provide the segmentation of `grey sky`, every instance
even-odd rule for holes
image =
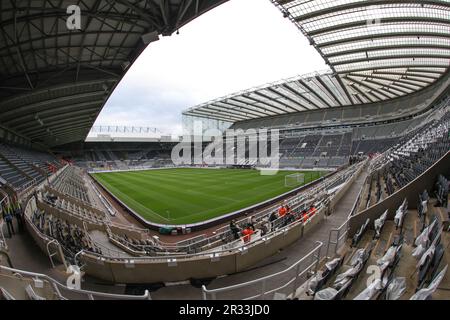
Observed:
[[[130,69],[111,97],[97,120],[95,125],[128,125],[157,127],[166,133],[181,134],[181,113],[184,109],[233,92],[300,74],[327,69],[323,60],[298,29],[268,0],[231,0],[196,19],[180,30],[180,34],[162,38],[148,47]]]

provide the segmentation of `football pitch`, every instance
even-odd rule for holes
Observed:
[[[260,175],[258,170],[232,169],[201,169],[179,168],[177,169],[170,169],[139,171],[102,173],[91,174],[116,197],[137,213],[150,222],[177,225],[196,223],[208,220],[261,202],[275,197],[300,186],[299,184],[288,187],[285,186],[285,176],[294,173],[304,173],[304,184],[319,178],[326,173],[315,171],[300,172],[280,171],[275,175],[267,176]]]

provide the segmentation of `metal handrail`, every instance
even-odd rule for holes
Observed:
[[[245,298],[242,300],[248,300],[254,298],[263,297],[268,294],[277,291],[286,287],[292,283],[307,272],[316,264],[316,270],[320,261],[320,250],[324,244],[318,240],[316,243],[316,247],[312,249],[309,253],[296,262],[286,269],[257,279],[225,287],[214,289],[207,289],[205,285],[202,286],[202,291],[203,299],[207,301],[207,295],[210,294],[215,298],[216,298],[217,293],[238,289],[249,286],[252,286],[262,282],[263,283],[262,287],[263,289],[261,294]],[[310,264],[303,270],[299,274],[298,269],[294,278],[292,278],[283,285],[275,289],[272,289],[268,291],[265,291],[265,283],[269,280],[293,270],[303,262],[312,256],[316,258],[316,260],[314,263]],[[294,293],[296,292],[297,288],[294,288]]]
[[[5,200],[9,197],[7,196],[3,196],[5,197],[1,198],[0,202],[0,206],[4,201],[7,201]]]
[[[137,296],[116,294],[85,290],[81,289],[73,289],[66,286],[62,284],[56,280],[44,274],[35,273],[3,266],[0,265],[0,271],[6,271],[17,274],[23,276],[31,277],[35,279],[46,280],[51,284],[59,298],[66,299],[61,293],[59,289],[61,289],[85,295],[92,300],[96,297],[110,298],[126,300],[151,300],[150,294],[148,290],[145,290],[144,295]]]
[[[0,221],[0,248],[2,247],[6,250],[8,250],[8,246],[6,242],[6,240],[3,231],[4,221],[2,218]]]
[[[51,244],[55,244],[55,245],[58,249],[60,245],[59,242],[55,239],[53,239],[48,242],[47,241],[46,247],[48,256],[50,260],[51,264],[54,269],[55,265],[53,261],[53,255],[55,255],[50,252],[50,246]]]
[[[0,217],[0,247],[2,247],[8,250],[8,248],[4,234],[3,230],[4,222],[4,221],[2,217]],[[5,202],[8,197],[6,196],[4,196],[0,201],[0,207],[4,201]]]
[[[210,256],[214,255],[216,256],[223,253],[228,253],[237,252],[241,250],[246,250],[251,247],[262,242],[264,242],[278,235],[286,232],[291,227],[303,222],[299,220],[294,223],[286,227],[276,230],[260,238],[248,243],[240,245],[240,246],[227,249],[206,252],[206,251],[184,255],[183,256],[177,255],[167,255],[159,257],[147,257],[133,257],[125,258],[109,257],[104,255],[91,252],[90,251],[82,250],[81,255],[88,255],[100,257],[109,260],[117,261],[120,260],[130,260],[139,261],[158,260],[165,261],[168,259],[189,259],[204,256],[210,257]]]

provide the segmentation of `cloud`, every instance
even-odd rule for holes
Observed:
[[[327,68],[321,57],[292,22],[282,16],[281,12],[269,1],[259,0],[232,0],[210,11],[191,22],[180,30],[180,34],[162,38],[148,47],[133,65],[110,98],[97,120],[95,125],[129,125],[157,127],[168,133],[181,134],[181,112],[185,109],[218,97],[255,86],[293,76]]]

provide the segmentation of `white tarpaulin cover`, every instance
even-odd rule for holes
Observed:
[[[417,269],[418,268],[425,263],[426,260],[428,256],[433,256],[435,251],[435,246],[433,243],[422,256],[417,265]]]
[[[379,218],[374,221],[374,226],[376,233],[377,236],[380,236],[380,233],[381,229],[385,222],[387,216],[388,210],[386,210]]]
[[[367,219],[363,225],[362,224],[360,228],[357,232],[354,237],[355,238],[359,238],[365,230],[370,221],[370,220],[368,217]]]
[[[446,273],[448,266],[447,264],[442,271],[435,277],[428,287],[420,290],[413,295],[410,299],[411,300],[426,300],[429,296],[433,294],[437,288],[444,277]]]
[[[358,249],[353,256],[350,265],[354,266],[354,264],[355,266],[360,259],[361,261],[365,252],[365,249]]]
[[[394,220],[396,226],[398,227],[403,224],[402,223],[406,210],[403,209],[403,206],[402,206],[398,208],[395,215]]]
[[[315,292],[317,285],[319,282],[323,277],[322,275],[323,273],[322,271],[318,271],[316,275],[313,276],[310,280],[308,284],[308,291],[313,293],[314,292]]]
[[[418,246],[421,244],[423,245],[421,246],[426,246],[426,242],[428,241],[430,232],[432,231],[436,222],[436,218],[432,223],[423,230],[421,234],[417,237],[415,241],[415,245]]]
[[[340,287],[344,285],[347,282],[348,278],[352,278],[353,277],[362,269],[363,265],[362,260],[358,260],[358,261],[353,267],[342,273],[337,276],[335,282],[334,281],[334,286],[336,286]]]
[[[387,251],[383,257],[377,260],[377,265],[380,266],[386,263],[390,263],[394,260],[396,251],[397,251],[397,247],[393,246],[391,246]]]
[[[387,289],[386,296],[386,300],[397,300],[402,296],[406,289],[406,279],[403,277],[395,277],[390,283]]]
[[[335,269],[335,268],[339,263],[341,259],[340,258],[336,258],[332,260],[325,264],[325,265],[328,270],[332,270]]]
[[[427,249],[421,244],[419,244],[412,252],[412,256],[418,259],[420,258],[425,251]]]
[[[314,295],[314,300],[331,300],[336,296],[338,292],[336,289],[332,288],[326,288],[316,293],[315,297]]]
[[[378,291],[382,289],[382,283],[380,279],[377,279],[370,284],[370,285],[354,298],[354,300],[370,300],[376,293]]]
[[[428,201],[427,200],[423,200],[425,201],[422,201],[422,211],[423,209],[422,213],[425,214],[427,213],[428,205],[427,206]]]
[[[317,274],[312,277],[309,282],[308,286],[308,290],[311,292],[315,292],[318,282],[324,278],[323,273],[322,271],[318,271]],[[325,264],[325,266],[329,271],[334,270],[339,263],[341,259],[340,258],[336,258],[332,260]]]

